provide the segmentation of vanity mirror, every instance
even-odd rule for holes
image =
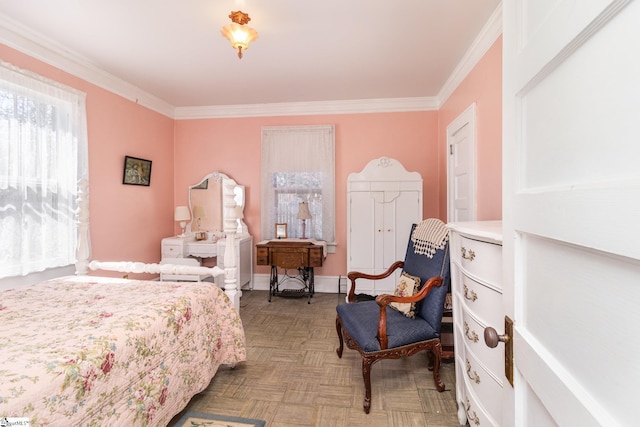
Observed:
[[[199,261],[215,262],[218,267],[224,268],[228,258],[231,270],[235,265],[236,273],[230,273],[229,282],[225,277],[225,283],[216,283],[224,288],[228,282],[232,287],[235,281],[239,289],[252,282],[253,268],[252,256],[253,240],[243,219],[243,211],[245,203],[245,187],[236,183],[233,179],[219,172],[214,172],[207,175],[198,183],[189,187],[189,209],[191,213],[191,221],[188,226],[186,235],[167,237],[162,239],[161,248],[162,259],[167,263],[176,258],[195,258]],[[234,222],[237,226],[232,240],[223,238],[225,234],[230,236],[233,232],[225,230],[225,219],[231,220],[231,227]],[[194,280],[186,275],[174,276],[171,280]],[[236,257],[230,257],[232,253]]]
[[[237,236],[248,235],[248,230],[243,218],[243,213],[245,202],[245,188],[241,185],[237,185],[233,179],[223,173],[217,172],[212,172],[204,177],[201,181],[196,184],[189,187],[189,205],[192,215],[192,219],[189,228],[192,233],[207,233],[214,236],[219,236],[223,234],[224,230],[225,211],[224,206],[224,192],[229,188],[233,188],[234,198],[236,202],[235,214],[237,225]],[[232,187],[225,185],[231,182],[235,185]]]

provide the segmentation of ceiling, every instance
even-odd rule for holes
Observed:
[[[324,0],[314,2],[299,0],[55,0],[0,0],[0,41],[46,61],[44,51],[54,51],[68,62],[81,63],[114,79],[123,81],[145,94],[173,107],[206,107],[280,103],[299,103],[437,97],[501,3],[501,0]],[[260,34],[240,60],[220,31],[221,27],[231,22],[227,15],[233,10],[242,10],[251,16],[250,24]]]

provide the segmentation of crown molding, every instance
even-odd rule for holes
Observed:
[[[95,85],[171,118],[174,114],[174,107],[166,102],[115,76],[99,68],[86,58],[65,48],[27,27],[0,14],[0,42],[10,47]]]
[[[440,108],[448,99],[454,91],[462,82],[482,58],[502,33],[502,2],[500,2],[480,33],[476,38],[454,70],[442,87],[437,97],[439,101],[438,108]]]
[[[179,120],[211,118],[222,118],[311,115],[422,111],[438,110],[493,44],[502,32],[502,3],[500,3],[481,32],[467,51],[436,97],[419,97],[302,102],[186,107],[176,107],[101,69],[82,56],[70,51],[28,28],[0,14],[0,41],[8,46],[131,101],[171,118]]]
[[[175,107],[175,119],[180,120],[191,119],[279,116],[319,115],[328,114],[351,114],[385,112],[400,112],[434,110],[438,109],[438,100],[433,97],[416,97],[409,98],[369,99],[333,101],[300,102],[258,104],[229,105],[200,107]]]

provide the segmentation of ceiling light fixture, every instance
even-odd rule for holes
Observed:
[[[221,34],[229,40],[233,48],[238,50],[238,56],[241,60],[244,51],[248,49],[249,43],[257,39],[258,35],[257,31],[247,25],[246,25],[251,19],[248,14],[246,14],[240,11],[232,11],[229,17],[232,21],[232,23],[225,26],[221,29]]]

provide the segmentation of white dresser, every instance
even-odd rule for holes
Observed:
[[[215,242],[210,240],[196,241],[194,235],[189,235],[185,237],[175,236],[162,239],[161,248],[162,259],[191,257],[200,258],[216,258],[218,267],[224,268],[223,258],[226,241],[225,239],[220,239]],[[253,239],[251,235],[242,236],[236,237],[235,241],[238,288],[240,289],[244,286],[252,283],[253,265],[252,257]]]
[[[504,353],[501,348],[489,348],[484,341],[484,329],[488,326],[497,327],[504,324],[504,314],[502,304],[502,221],[466,222],[450,223],[451,235],[451,272],[453,303],[455,358],[456,374],[456,397],[458,404],[458,416],[460,424],[464,425],[468,421],[470,426],[499,426],[502,418],[502,392],[504,373]]]

